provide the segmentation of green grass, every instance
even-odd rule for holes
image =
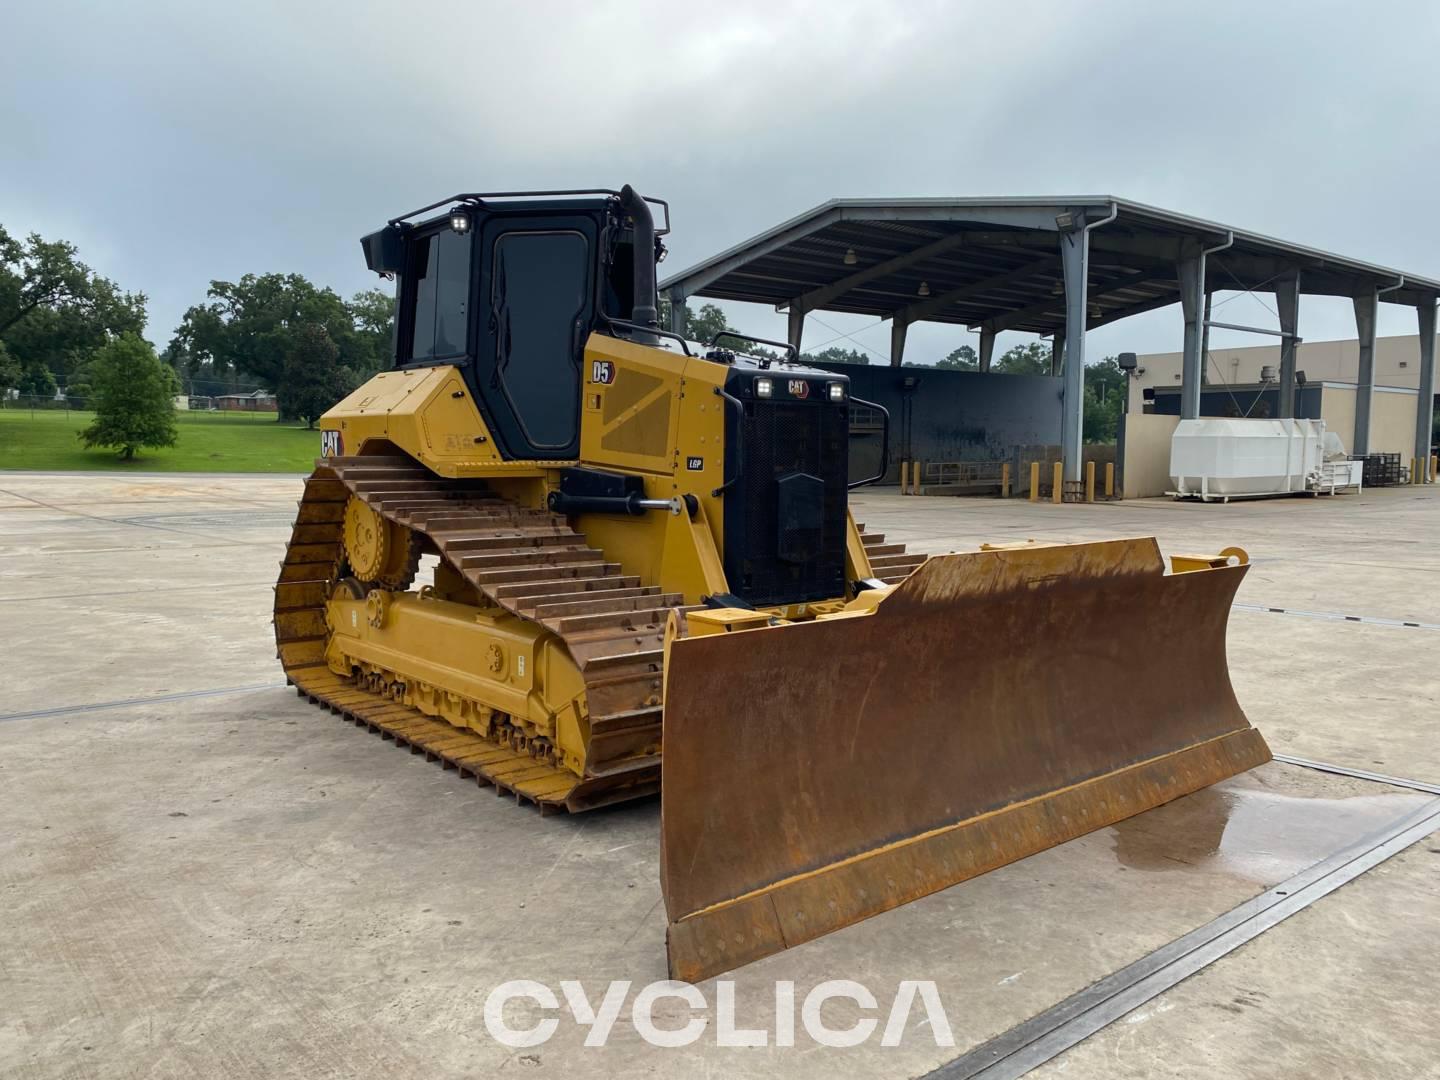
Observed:
[[[310,472],[319,453],[319,434],[300,423],[277,423],[273,414],[258,414],[178,411],[179,438],[176,447],[140,450],[132,461],[122,461],[116,452],[102,449],[86,450],[77,434],[94,418],[91,412],[0,408],[0,469],[57,470],[109,470],[117,472]]]

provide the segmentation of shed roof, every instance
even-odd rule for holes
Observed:
[[[1064,328],[1066,316],[1058,233],[1074,223],[1115,218],[1090,233],[1089,320],[1090,328],[1179,301],[1176,262],[1188,252],[1230,241],[1230,247],[1207,258],[1208,289],[1259,289],[1292,270],[1299,270],[1302,294],[1349,296],[1374,288],[1387,289],[1381,300],[1409,304],[1434,303],[1440,295],[1440,281],[1108,195],[1051,197],[860,199],[834,199],[664,280],[661,287],[672,298],[694,296],[889,317],[1049,334]]]

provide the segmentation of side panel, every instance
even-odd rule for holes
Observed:
[[[324,439],[328,457],[362,454],[367,443],[389,442],[439,475],[450,477],[545,476],[545,467],[561,462],[505,461],[480,415],[459,368],[448,365],[381,372],[329,410],[320,420],[321,432],[338,431],[339,443]]]
[[[698,603],[702,596],[727,591],[717,570],[724,500],[712,493],[724,483],[724,401],[715,393],[729,369],[713,362],[596,334],[590,337],[585,353],[582,389],[581,463],[586,466],[641,475],[647,497],[660,499],[693,496],[702,509],[693,522],[676,522],[670,514],[655,510],[640,516],[590,514],[577,518],[577,526],[592,544],[646,582],[683,595],[687,603]]]

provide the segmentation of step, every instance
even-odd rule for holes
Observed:
[[[866,534],[862,532],[861,535],[862,544],[867,547],[875,546],[883,544],[885,539],[885,534],[881,533],[870,534]]]

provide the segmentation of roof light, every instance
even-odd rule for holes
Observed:
[[[828,397],[831,402],[839,403],[845,401],[845,383],[840,381],[833,381],[828,383]]]
[[[856,265],[858,261],[857,255],[855,249],[849,248],[845,253],[843,260],[844,265],[851,266]]]
[[[471,219],[469,214],[462,210],[457,210],[450,213],[449,223],[450,227],[456,234],[463,235],[467,234],[470,230],[471,226]]]
[[[927,281],[922,281],[916,294],[921,297],[927,297],[930,295],[931,291]]]
[[[771,398],[773,391],[773,384],[770,378],[761,376],[754,379],[753,388],[755,395],[760,398]]]

